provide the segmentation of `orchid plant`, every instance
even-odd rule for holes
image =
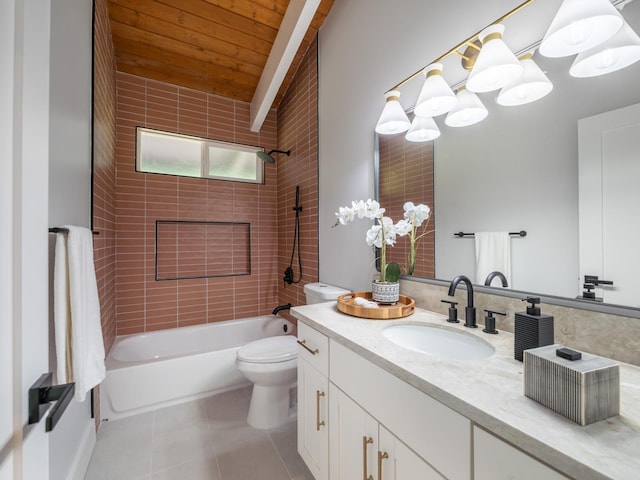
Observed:
[[[404,211],[404,220],[409,223],[411,227],[409,232],[410,244],[410,249],[407,270],[407,275],[413,275],[416,259],[416,251],[419,243],[422,238],[429,233],[433,232],[433,230],[427,230],[430,219],[430,208],[425,204],[414,205],[413,202],[406,202],[403,207]],[[422,233],[418,234],[418,228],[425,224]]]
[[[374,220],[375,224],[366,232],[366,242],[371,247],[377,247],[380,251],[381,272],[380,277],[380,282],[397,282],[400,275],[400,267],[397,262],[386,263],[386,246],[394,246],[399,236],[410,235],[411,249],[408,271],[411,275],[415,266],[415,249],[419,241],[427,232],[417,235],[417,228],[429,219],[430,211],[429,207],[423,204],[416,206],[411,202],[404,203],[404,218],[396,223],[389,217],[384,216],[385,209],[375,200],[369,199],[365,201],[353,201],[351,206],[340,207],[336,214],[337,220],[335,225],[347,225],[357,218]]]

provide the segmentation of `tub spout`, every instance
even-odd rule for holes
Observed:
[[[279,312],[283,310],[289,310],[292,306],[292,304],[291,303],[287,303],[289,304],[277,306],[272,312],[273,315],[277,315],[278,313]]]

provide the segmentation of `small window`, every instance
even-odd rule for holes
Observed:
[[[137,132],[137,147],[136,170],[142,172],[225,180],[253,183],[263,183],[264,164],[255,153],[263,148],[219,141],[138,127]]]

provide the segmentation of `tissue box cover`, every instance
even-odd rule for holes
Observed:
[[[556,356],[556,350],[564,346],[555,344],[524,351],[524,393],[528,397],[581,425],[587,425],[619,414],[620,402],[620,380],[618,363],[612,360],[582,352],[582,359],[573,361]]]

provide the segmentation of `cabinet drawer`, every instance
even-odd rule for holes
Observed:
[[[474,471],[476,480],[568,480],[566,477],[555,471],[533,458],[483,430],[474,426]]]
[[[297,333],[298,331],[298,353],[299,357],[305,360],[325,376],[328,376],[329,342],[328,337],[314,329],[301,322],[298,322]]]

